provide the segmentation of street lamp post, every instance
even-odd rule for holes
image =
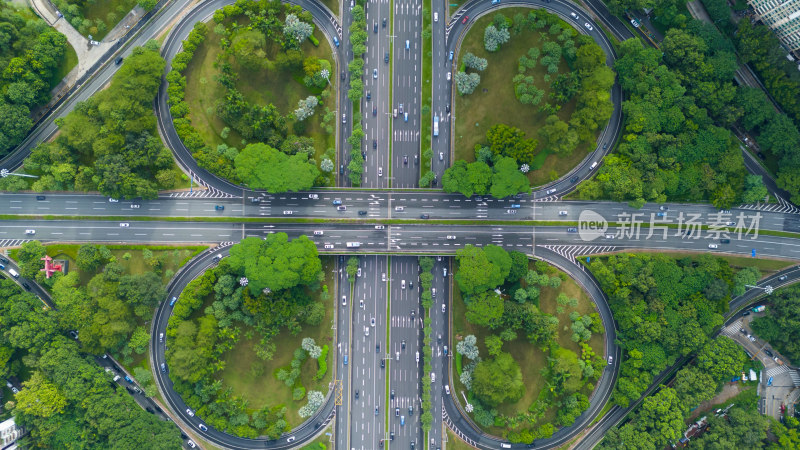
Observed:
[[[769,295],[773,292],[774,288],[770,285],[763,287],[755,285],[745,285],[746,287],[751,288],[762,289],[768,295]]]

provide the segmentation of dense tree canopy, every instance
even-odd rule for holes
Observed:
[[[254,237],[245,238],[237,245],[231,248],[230,256],[228,262],[233,270],[241,273],[248,278],[250,291],[255,294],[266,288],[273,290],[290,288],[299,284],[309,284],[317,281],[321,273],[321,266],[316,245],[304,235],[289,242],[286,233],[274,233],[268,235],[266,239],[261,239]]]
[[[33,185],[34,190],[96,190],[115,198],[155,198],[159,189],[173,187],[179,176],[170,153],[161,142],[156,131],[152,102],[159,88],[165,62],[159,53],[157,43],[134,49],[113,78],[110,87],[79,104],[65,117],[57,121],[61,131],[54,142],[39,145],[25,162],[26,169],[41,176]]]
[[[769,342],[783,355],[789,358],[794,365],[800,363],[800,287],[790,287],[781,290],[772,295],[770,304],[765,315],[757,318],[751,322],[751,327],[758,336]]]
[[[136,404],[130,395],[110,382],[110,375],[104,372],[91,358],[79,353],[76,343],[66,337],[61,317],[66,311],[41,308],[41,300],[28,293],[24,293],[10,280],[0,280],[0,321],[3,330],[0,334],[0,358],[4,353],[4,349],[10,350],[10,364],[0,364],[0,376],[14,375],[22,380],[22,388],[12,403],[16,422],[31,433],[26,439],[31,446],[45,448],[138,448],[169,449],[181,446],[180,432],[172,423],[159,420]],[[29,373],[28,379],[21,378]]]
[[[275,193],[304,190],[313,186],[315,180],[320,173],[313,161],[309,161],[306,153],[298,153],[290,156],[265,144],[259,143],[247,145],[238,155],[235,160],[235,165],[237,176],[253,189],[263,189]]]
[[[493,245],[488,245],[482,248],[476,247],[468,244],[464,248],[457,251],[456,257],[459,264],[459,270],[455,277],[462,292],[466,294],[470,294],[495,288],[504,282],[511,268],[512,262],[507,252],[500,247]]]
[[[65,58],[68,45],[66,37],[37,17],[9,2],[1,2],[0,7],[0,93],[5,94],[0,96],[0,157],[3,156],[26,136],[33,123],[29,116],[31,110],[49,100],[53,82],[52,78]]]
[[[593,259],[590,268],[608,297],[622,340],[621,344],[627,355],[623,362],[618,383],[613,396],[614,401],[624,406],[640,396],[641,392],[650,384],[652,377],[678,358],[700,350],[707,342],[709,337],[723,322],[722,312],[727,309],[727,295],[712,301],[705,296],[705,289],[714,284],[716,279],[723,280],[729,287],[733,285],[733,271],[724,260],[708,255],[699,256],[695,261],[687,258],[677,260],[665,255],[641,255],[626,254],[610,256],[606,259]]]

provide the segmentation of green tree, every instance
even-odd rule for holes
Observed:
[[[490,191],[491,195],[496,198],[504,198],[522,192],[527,191],[530,187],[529,181],[525,175],[520,172],[516,162],[513,158],[505,157],[499,157],[494,166],[494,174],[492,178],[492,185]]]
[[[720,336],[708,342],[697,355],[697,366],[708,374],[718,383],[727,380],[741,372],[747,357],[740,346],[733,340],[725,336]]]
[[[498,356],[492,359],[485,359],[478,363],[473,373],[473,379],[472,390],[479,399],[488,406],[496,406],[506,401],[513,402],[521,398],[524,392],[524,388],[521,371],[519,365],[509,353],[501,352]]]
[[[248,278],[248,287],[251,293],[256,294],[265,288],[273,290],[285,289],[301,284],[309,284],[317,281],[322,269],[316,245],[305,236],[301,236],[289,242],[287,233],[273,233],[262,239],[254,237],[247,237],[231,248],[230,255],[227,261],[233,271]]]
[[[504,300],[495,292],[490,290],[470,296],[465,317],[471,324],[487,327],[491,329],[496,329],[502,325],[502,318],[504,310]]]
[[[468,295],[497,287],[506,279],[511,268],[511,257],[500,247],[493,245],[488,245],[482,249],[468,244],[464,248],[457,250],[456,257],[460,265],[455,277],[462,292]]]
[[[237,176],[245,182],[250,187],[256,189],[265,189],[270,192],[282,192],[303,190],[312,187],[315,179],[319,176],[320,172],[304,152],[289,156],[265,144],[257,143],[246,146],[235,159],[235,165]]]
[[[34,278],[44,266],[44,262],[40,259],[46,255],[46,251],[43,245],[38,241],[34,240],[22,244],[20,249],[17,254],[17,259],[19,262],[20,272],[23,277],[28,278]]]
[[[31,378],[23,383],[23,388],[19,393],[15,395],[16,409],[26,414],[34,415],[43,418],[47,418],[57,414],[61,414],[68,403],[66,397],[60,392],[59,388],[44,377],[40,372],[36,371],[31,376]]]

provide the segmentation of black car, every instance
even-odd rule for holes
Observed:
[[[22,285],[26,291],[27,290],[30,291],[31,289],[31,288],[27,283],[23,282]]]
[[[115,60],[115,65],[120,65],[123,61],[124,58],[122,56],[118,56]]]
[[[395,435],[394,431],[391,431],[390,434],[390,440],[393,441],[395,436]]]
[[[373,116],[377,116],[377,109],[374,105],[372,113]]]
[[[340,165],[340,169],[339,171],[340,175],[343,175],[344,173],[344,166],[342,165]]]
[[[358,215],[363,216],[367,215],[367,211],[365,210],[359,210],[358,213]]]
[[[450,105],[448,105],[450,104],[446,105],[446,112],[449,113],[450,111]]]
[[[371,100],[371,91],[367,91],[366,98],[368,101]]]
[[[0,262],[2,262],[4,264],[9,264],[9,260],[3,257],[0,257]]]
[[[376,353],[380,353],[380,344],[376,344]]]
[[[773,353],[768,349],[766,349],[765,352],[768,356],[772,358],[773,357],[774,357]]]
[[[387,18],[383,18],[382,23],[382,27],[386,27],[387,20],[385,19]]]
[[[318,421],[315,425],[315,429],[318,429],[321,425],[320,421],[319,423]]]
[[[372,146],[374,150],[375,149],[377,148],[377,140],[373,140]]]
[[[578,181],[579,177],[577,176],[572,176],[574,177],[570,178],[570,182],[574,184],[575,183]]]
[[[760,160],[764,160],[766,159],[765,155],[761,152],[758,152],[757,154],[758,158],[762,159]]]
[[[403,160],[404,164],[408,165],[406,164],[408,164],[408,159],[407,155],[404,155]]]
[[[43,195],[37,195],[36,198],[37,201],[45,200],[46,197]]]
[[[359,390],[355,390],[355,398],[358,399],[359,397]]]
[[[374,28],[373,26],[374,32],[375,33],[379,32],[378,31],[378,27],[377,23],[378,22],[374,23]]]
[[[384,58],[384,62],[387,63],[389,62],[389,54],[390,53],[386,52]]]
[[[343,70],[341,73],[341,80],[343,80],[343,82],[346,78],[346,74]]]
[[[729,239],[721,239],[720,242],[724,244],[728,244],[732,241]]]
[[[380,366],[382,369],[385,368],[385,362],[382,358],[381,360],[381,364]]]
[[[422,219],[429,219],[430,216],[427,214],[421,214],[420,217]]]

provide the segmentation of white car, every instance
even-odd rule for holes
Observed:
[[[376,322],[374,317],[373,316],[370,320],[370,325],[373,327],[375,327]]]
[[[708,244],[708,248],[711,249],[717,249],[718,247],[718,245],[716,244]]]
[[[377,69],[374,69],[373,72],[373,78],[376,79],[378,78],[378,73]]]
[[[323,231],[321,230],[315,230],[314,233],[314,235],[323,235]]]
[[[324,247],[326,249],[332,249],[334,248],[334,244],[325,244]]]
[[[546,191],[547,196],[548,195],[555,193],[558,190],[555,188],[553,188]]]
[[[451,72],[447,72],[447,76],[446,77],[447,81],[450,81],[451,79]]]
[[[293,213],[293,211],[291,210],[285,210],[284,212],[283,210],[283,215],[292,215]]]
[[[357,272],[357,276],[360,277],[362,273],[361,267],[358,267]]]
[[[317,199],[319,198],[318,194],[309,194],[308,198],[311,199]]]
[[[613,364],[613,356],[609,356],[608,359],[608,363],[609,365]]]
[[[385,227],[382,225],[375,225],[374,229],[379,230],[383,230]]]
[[[384,273],[382,273],[382,281],[385,282],[386,280],[386,274]]]
[[[456,238],[456,236],[454,235],[447,235],[446,239],[449,240],[455,240]]]
[[[365,327],[365,336],[369,336],[369,327]]]
[[[32,229],[27,229],[29,230],[25,230],[25,234],[29,235],[33,235],[37,232],[36,231]]]
[[[443,302],[442,307],[442,312],[445,313],[446,311],[446,306]]]
[[[120,201],[119,200],[112,198],[108,198],[108,201],[112,203],[116,203]]]
[[[404,207],[402,206],[396,206],[395,209],[395,211],[404,211]]]
[[[443,276],[446,277],[447,277],[447,269],[445,266],[443,269]]]
[[[605,237],[607,239],[614,239],[615,237],[615,235],[613,234],[606,234]]]
[[[438,22],[438,12],[434,12],[434,22]]]
[[[129,227],[129,223],[120,223],[119,226],[122,227],[127,227],[125,228]]]
[[[579,16],[576,13],[572,12],[571,11],[570,16],[577,20],[578,18],[579,20]]]
[[[589,23],[585,23],[584,26],[590,31],[594,30],[593,29],[593,28]]]
[[[134,209],[138,209],[140,208],[140,204],[135,203],[130,205],[130,208]]]
[[[359,305],[361,309],[362,308],[363,310],[364,306],[364,301],[363,299],[359,301]]]
[[[446,394],[449,395],[450,395],[450,390],[449,385],[445,385],[444,388]]]
[[[191,409],[187,408],[186,411],[187,415],[191,416],[189,417],[194,417],[195,415],[195,414]]]
[[[564,210],[560,211],[559,212],[559,216],[566,216],[568,215],[568,211]]]
[[[379,167],[378,170],[378,175],[379,177],[382,176],[383,172],[382,167]]]
[[[735,226],[737,222],[729,221],[725,223],[727,224],[725,225],[730,226]]]
[[[342,306],[346,306],[347,305],[346,296],[343,295],[342,298]]]
[[[189,440],[188,439],[187,444],[190,448],[196,448],[196,444],[191,440]]]

